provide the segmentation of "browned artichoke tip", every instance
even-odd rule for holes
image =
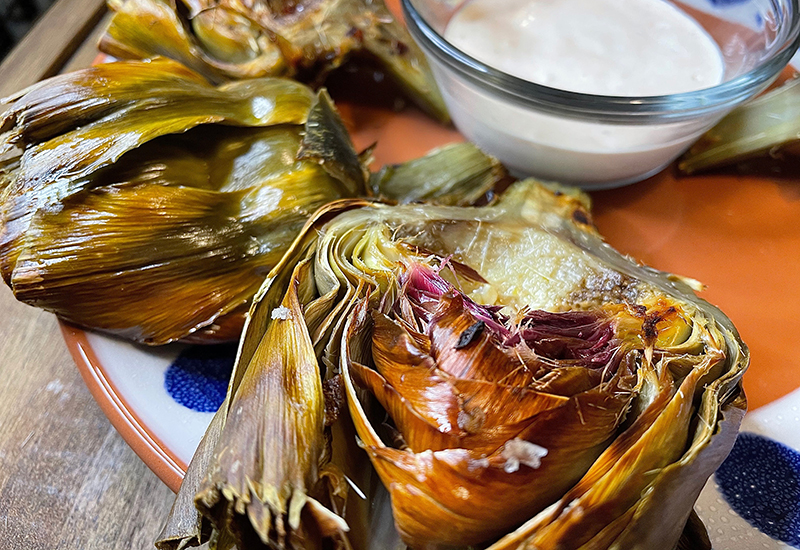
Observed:
[[[122,59],[144,59],[163,56],[177,60],[215,82],[269,76],[286,76],[321,85],[328,73],[340,66],[354,53],[361,53],[375,59],[378,65],[392,77],[410,99],[436,119],[448,123],[449,116],[425,57],[405,29],[396,21],[381,0],[308,0],[300,2],[278,2],[263,0],[249,3],[201,0],[179,0],[181,5],[165,0],[115,0],[109,3],[115,13],[99,45],[100,50]]]

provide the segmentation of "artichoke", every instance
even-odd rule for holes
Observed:
[[[241,548],[319,548],[326,535],[339,547],[388,548],[397,543],[379,529],[380,495],[358,465],[352,430],[389,494],[397,533],[410,548],[652,548],[697,547],[705,541],[691,507],[704,484],[732,447],[746,404],[740,380],[750,357],[729,319],[693,293],[694,282],[635,264],[606,245],[591,224],[588,198],[578,192],[528,181],[515,183],[495,204],[480,208],[415,205],[392,206],[355,200],[338,201],[318,211],[262,286],[250,310],[227,399],[192,462],[159,545],[168,549],[209,539],[220,547],[235,543]],[[370,506],[346,490],[349,484],[374,503]]]
[[[322,83],[327,73],[341,65],[354,54],[365,56],[388,74],[415,103],[435,118],[447,122],[449,117],[425,57],[403,27],[396,22],[382,0],[264,0],[248,2],[232,0],[112,0],[108,3],[115,13],[99,46],[102,51],[122,59],[144,59],[163,56],[177,60],[214,82],[270,76],[295,77],[305,82]]]
[[[368,194],[368,173],[326,92],[315,95],[307,86],[287,79],[269,78],[236,81],[215,87],[173,60],[159,59],[149,62],[115,62],[56,77],[0,101],[0,148],[6,155],[0,165],[0,272],[19,300],[52,311],[70,322],[152,345],[181,339],[202,342],[233,340],[239,336],[248,304],[269,270],[277,263],[312,213],[327,202]],[[437,182],[426,187],[425,197],[456,202],[455,196],[476,197],[485,194],[503,174],[498,164],[471,145],[448,146],[414,163],[415,175]],[[385,175],[374,191],[391,200],[413,199],[414,188],[402,182],[407,170],[395,166],[396,176]]]
[[[796,156],[800,150],[800,78],[795,78],[735,109],[701,137],[678,161],[678,171],[684,174],[688,174],[735,165],[753,159],[777,159]]]

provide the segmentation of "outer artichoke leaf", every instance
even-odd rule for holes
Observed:
[[[155,542],[155,546],[160,550],[181,550],[185,548],[198,546],[208,541],[212,534],[212,527],[209,521],[203,517],[194,505],[194,498],[200,487],[209,464],[213,457],[213,452],[218,442],[221,431],[225,421],[227,407],[224,403],[214,415],[188,466],[179,491],[164,525]]]
[[[265,80],[257,83],[251,81],[230,90],[199,89],[186,94],[184,98],[174,97],[148,105],[146,100],[139,104],[125,107],[110,115],[33,147],[24,153],[24,158],[17,185],[25,190],[33,182],[64,178],[81,178],[115,161],[124,153],[159,136],[182,132],[201,124],[218,123],[255,126],[281,124],[302,124],[311,104],[307,89],[285,80]]]
[[[282,313],[269,324],[230,401],[229,414],[206,477],[196,498],[196,503],[203,514],[210,517],[219,531],[231,530],[240,543],[252,539],[251,529],[264,544],[296,547],[306,535],[301,528],[300,515],[318,479],[321,456],[325,446],[322,380],[314,351],[303,320],[303,313],[297,294],[298,280],[308,276],[311,264],[307,261],[299,264],[294,271],[293,280],[280,307]]]
[[[760,156],[780,157],[785,153],[790,156],[797,156],[800,137],[797,124],[800,119],[800,79],[796,78],[779,87],[754,99],[735,109],[702,136],[678,161],[678,168],[682,173],[687,174],[728,166]]]
[[[633,520],[614,542],[617,547],[643,549],[656,547],[674,539],[676,533],[686,522],[686,507],[679,504],[687,502],[695,502],[706,483],[708,472],[716,468],[726,457],[736,438],[739,426],[746,410],[746,399],[741,389],[738,396],[720,408],[721,417],[714,432],[703,441],[695,443],[680,461],[664,468],[647,493],[637,505]],[[695,517],[694,534],[695,544],[690,548],[710,550],[711,546],[701,522]]]
[[[145,96],[176,95],[183,98],[188,90],[209,88],[203,77],[171,59],[158,58],[147,62],[120,62],[106,63],[52,77],[0,100],[0,127],[3,149],[7,149],[12,145],[22,145],[42,142],[92,121],[99,119],[116,110],[131,104],[143,102]]]
[[[363,166],[355,150],[349,135],[327,92],[323,89],[317,95],[315,103],[309,112],[306,124],[306,130],[300,150],[296,157],[301,160],[309,160],[317,162],[332,176],[345,184],[352,195],[366,193],[366,182],[368,170]]]
[[[425,202],[445,205],[466,206],[476,203],[494,189],[506,175],[505,168],[495,159],[487,155],[471,143],[456,143],[434,150],[422,157],[405,163],[385,166],[371,176],[370,185],[373,194],[383,200],[401,202]]]
[[[647,488],[653,484],[664,468],[678,460],[685,451],[689,434],[689,424],[694,413],[693,398],[696,386],[707,370],[715,363],[712,359],[696,367],[683,381],[675,392],[669,384],[664,387],[662,395],[670,399],[662,410],[660,399],[651,405],[659,414],[648,415],[653,421],[639,437],[629,441],[629,446],[617,445],[609,449],[607,459],[598,460],[597,465],[606,464],[611,465],[601,478],[592,483],[581,482],[562,499],[562,513],[548,525],[540,527],[528,543],[535,547],[579,547],[606,528],[607,524],[626,514],[637,504]],[[677,543],[690,510],[685,510],[682,514],[683,521],[673,526],[673,531],[665,542],[666,548],[672,548]],[[586,492],[576,499],[572,496],[586,486]],[[638,433],[640,429],[634,425],[632,430]],[[587,476],[593,477],[591,470]]]
[[[273,79],[246,81],[218,89],[187,79],[184,88],[159,96],[143,95],[140,100],[120,107],[98,119],[33,146],[24,152],[22,164],[14,185],[16,193],[21,193],[47,182],[67,178],[83,178],[100,168],[114,162],[123,154],[159,136],[183,132],[200,124],[217,123],[241,126],[266,126],[280,124],[304,124],[312,99],[310,90],[302,85],[288,80]]]

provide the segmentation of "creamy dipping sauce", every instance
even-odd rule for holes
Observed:
[[[723,81],[724,62],[717,44],[694,20],[664,0],[469,0],[452,15],[443,36],[454,46],[486,64],[514,76],[543,85],[586,94],[627,96],[631,97],[679,93],[711,87]],[[440,64],[432,63],[454,121],[461,132],[505,163],[513,172],[595,188],[612,187],[644,179],[670,163],[721,116],[712,115],[686,122],[669,123],[613,124],[594,119],[561,116],[512,103],[446,73]]]
[[[716,44],[698,24],[664,0],[469,0],[453,17],[446,28],[445,39],[471,56],[504,72],[532,82],[561,89],[590,94],[625,96],[663,95],[691,91],[713,86],[721,82],[724,68],[720,51]]]

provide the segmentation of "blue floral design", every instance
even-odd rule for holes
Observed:
[[[223,402],[235,358],[236,348],[235,344],[208,346],[193,346],[185,349],[168,368],[165,374],[164,386],[169,395],[179,404],[198,412],[215,412]]]
[[[800,547],[800,453],[771,439],[750,433],[741,433],[738,438],[730,455],[716,473],[717,482],[725,499],[738,514],[763,533],[790,545]]]

